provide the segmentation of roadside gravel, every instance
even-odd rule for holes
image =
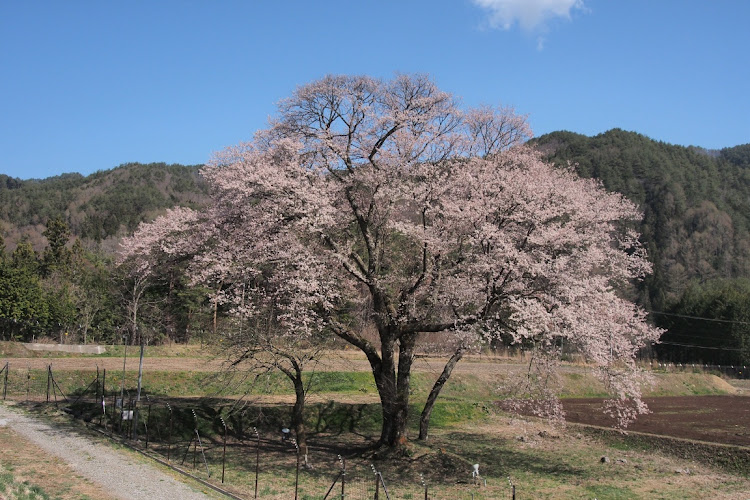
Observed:
[[[77,473],[102,486],[113,498],[125,500],[162,500],[166,499],[195,500],[212,498],[185,483],[180,482],[149,464],[142,463],[125,453],[79,435],[55,428],[37,419],[13,410],[6,405],[0,403],[0,426],[8,426],[14,431],[43,449],[67,462]]]

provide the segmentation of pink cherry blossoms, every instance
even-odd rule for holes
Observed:
[[[409,394],[409,375],[421,333],[444,333],[447,345],[463,351],[483,339],[504,338],[529,346],[545,367],[557,356],[561,339],[596,366],[612,392],[615,411],[623,423],[643,411],[634,357],[638,349],[656,340],[661,332],[647,324],[643,311],[622,297],[621,290],[651,270],[631,223],[641,217],[635,206],[620,195],[607,192],[596,182],[579,178],[572,170],[551,166],[522,143],[532,134],[524,118],[508,107],[461,110],[453,96],[438,89],[428,77],[403,74],[387,82],[366,77],[332,76],[301,87],[280,105],[280,115],[252,141],[220,152],[202,172],[211,189],[212,204],[200,213],[178,210],[142,228],[122,245],[126,256],[181,252],[192,257],[188,268],[194,282],[221,289],[222,298],[239,314],[249,314],[248,289],[280,305],[281,317],[294,336],[327,331],[361,350],[369,360],[383,407],[382,445],[394,446],[405,441]],[[366,327],[378,331],[376,344],[361,334]]]

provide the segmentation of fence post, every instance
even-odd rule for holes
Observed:
[[[340,457],[341,462],[342,466],[341,479],[341,499],[344,500],[345,498],[345,494],[346,472],[346,465],[344,457]]]
[[[379,493],[380,481],[378,475],[379,474],[375,468],[373,463],[372,465],[371,463],[371,468],[374,474],[375,480],[375,489],[374,500],[379,500]]]
[[[148,395],[146,396],[148,403],[148,411],[146,425],[146,439],[145,448],[148,449],[149,442],[150,438],[150,431],[151,417],[152,401],[151,403],[150,398]]]
[[[61,395],[65,402],[69,402],[67,398],[59,386],[54,378],[54,376],[52,373],[51,366],[50,364],[49,373],[52,384],[52,388],[56,406],[57,406],[57,399],[56,395],[59,391]],[[90,387],[91,383],[89,386]]]
[[[133,399],[129,397],[128,412],[128,430],[127,435],[130,440],[135,439],[134,419],[135,407],[135,403]]]
[[[329,489],[326,493],[323,500],[327,500],[330,494],[338,482],[339,478],[342,478],[342,487],[341,498],[343,499],[345,494],[344,487],[345,482],[344,478],[345,470],[345,464],[341,456],[342,455],[337,455],[338,460],[342,463],[342,469],[336,477],[331,485]],[[374,466],[373,469],[374,471]]]
[[[195,422],[195,434],[197,439],[196,443],[194,459],[194,469],[197,455],[197,447],[199,444],[201,448],[202,458],[207,472],[207,476],[210,477],[210,473],[205,456],[204,450],[202,444],[199,433],[198,426],[198,419],[195,410],[192,410]]]
[[[225,422],[223,418],[221,416],[220,418],[222,425],[223,423],[224,430],[223,443],[222,466],[222,474],[221,483],[224,484],[225,468],[226,445],[227,435],[227,427]]]
[[[173,412],[171,407],[169,403],[167,401],[166,405],[170,415],[169,420],[169,433],[168,440],[167,459],[168,464],[170,461],[170,454],[172,437],[173,421]]]
[[[9,370],[9,362],[6,361],[5,368],[4,367],[5,372],[4,381],[3,396],[3,400],[5,400],[7,395],[8,374]]]
[[[293,442],[296,452],[296,462],[295,485],[295,500],[298,500],[298,487],[299,481],[300,459],[300,450],[296,439],[294,439]]]
[[[255,483],[254,498],[258,498],[258,488],[259,466],[260,439],[260,437],[256,427],[252,427],[256,438],[256,453],[255,476]]]
[[[50,399],[50,394],[51,374],[51,365],[48,365],[48,370],[47,387],[46,398],[46,402],[49,403]]]
[[[118,424],[117,432],[119,433],[121,426],[121,418],[119,421],[115,418],[117,413],[117,394],[113,393],[112,413],[111,434],[114,435],[115,429],[115,425]],[[122,399],[121,401],[120,410],[122,410]]]
[[[386,485],[383,478],[382,473],[383,472],[378,472],[378,476],[383,487],[384,492],[386,497],[386,500],[390,500],[390,496]]]
[[[101,412],[99,423],[100,427],[102,424],[104,421],[104,428],[106,432],[106,408],[105,404],[106,394],[106,368],[104,368],[103,371],[101,390],[101,398],[100,403],[102,414]]]

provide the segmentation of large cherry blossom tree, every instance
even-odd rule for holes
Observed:
[[[422,411],[420,437],[427,438],[430,411],[442,387],[464,352],[482,339],[501,338],[531,346],[535,368],[552,367],[562,339],[597,366],[613,395],[611,409],[623,423],[643,411],[634,356],[639,348],[657,339],[660,332],[647,324],[644,312],[617,292],[651,270],[631,224],[640,217],[634,205],[619,195],[606,192],[596,181],[579,179],[572,170],[553,167],[522,143],[532,134],[524,118],[509,108],[462,108],[453,96],[438,89],[428,77],[402,74],[387,82],[366,77],[331,76],[301,87],[280,104],[279,116],[251,142],[220,151],[202,173],[211,187],[212,204],[202,213],[180,218],[187,222],[162,243],[163,250],[193,255],[190,271],[195,281],[218,289],[216,300],[230,302],[238,314],[253,315],[247,299],[247,283],[253,283],[258,296],[272,297],[288,335],[307,336],[327,331],[362,351],[369,361],[380,398],[383,421],[379,444],[395,448],[406,442],[411,372],[421,334],[440,334],[453,350]],[[369,329],[377,332],[377,340],[362,334]]]

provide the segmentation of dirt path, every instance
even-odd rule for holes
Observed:
[[[107,496],[103,498],[128,499],[147,499],[160,500],[170,498],[193,500],[213,498],[159,470],[150,464],[142,463],[126,453],[71,432],[66,432],[64,427],[57,428],[12,409],[7,405],[0,404],[0,426],[7,427],[36,446],[66,463],[79,475],[100,486]],[[23,442],[14,444],[14,446],[25,446]],[[42,462],[45,457],[34,457]],[[47,491],[55,496],[55,490]]]

